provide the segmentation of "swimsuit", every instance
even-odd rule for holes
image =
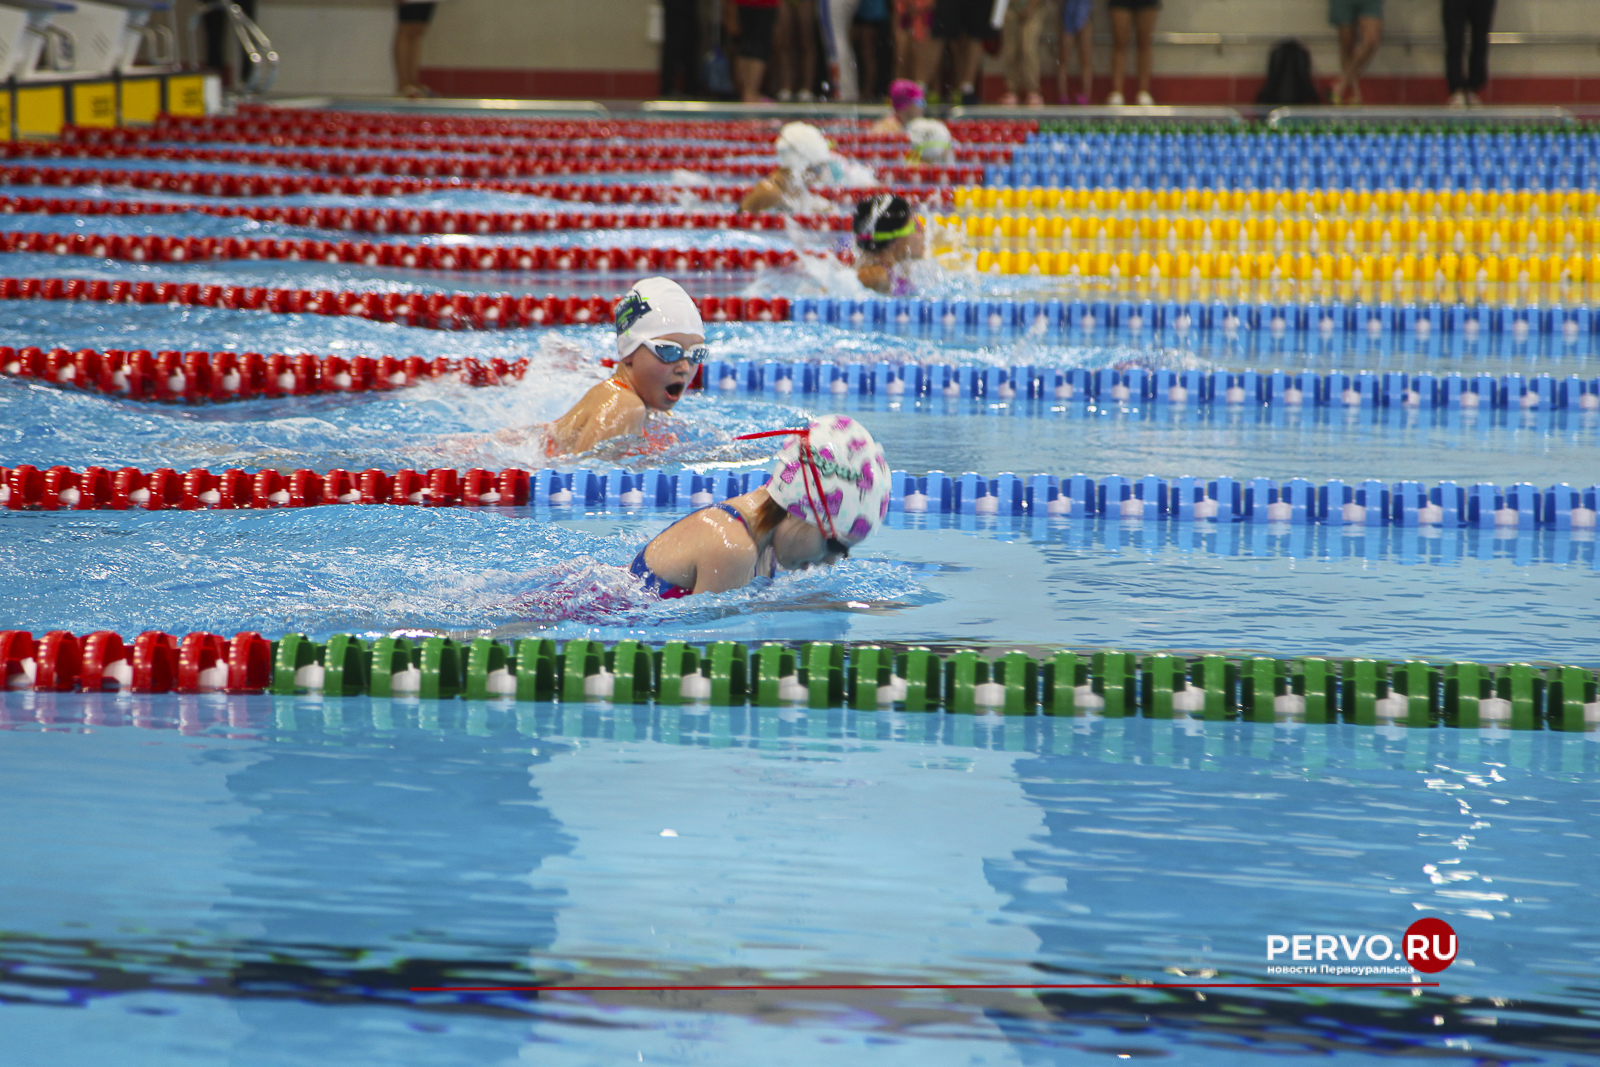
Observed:
[[[653,593],[661,599],[677,599],[692,594],[692,589],[675,585],[665,581],[648,566],[645,559],[645,549],[641,549],[630,567],[630,573],[643,579],[643,587],[646,592]],[[709,506],[720,510],[735,518],[748,529],[748,524],[743,515],[734,507],[726,503],[719,503]],[[708,508],[702,508],[690,514],[696,514]]]

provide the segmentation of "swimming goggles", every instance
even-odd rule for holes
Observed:
[[[709,347],[703,343],[686,348],[674,342],[640,339],[639,344],[649,350],[664,364],[671,364],[684,360],[695,366],[702,364],[709,354]]]

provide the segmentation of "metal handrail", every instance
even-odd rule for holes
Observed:
[[[1404,123],[1419,122],[1431,124],[1569,126],[1576,122],[1575,116],[1567,109],[1557,106],[1493,106],[1469,108],[1451,108],[1443,106],[1376,106],[1344,107],[1317,105],[1295,105],[1275,108],[1267,115],[1266,124],[1275,129],[1304,124],[1309,125],[1363,123]]]
[[[1193,31],[1158,31],[1152,34],[1153,43],[1161,45],[1218,47],[1232,45],[1273,44],[1286,39],[1296,39],[1304,43],[1328,44],[1338,42],[1337,34],[1326,32],[1255,32],[1233,33]],[[1572,33],[1544,33],[1513,31],[1494,31],[1489,34],[1490,45],[1585,46],[1600,47],[1600,35]],[[1408,47],[1443,44],[1442,34],[1433,33],[1423,34],[1385,32],[1381,43]],[[1097,43],[1110,43],[1112,39],[1109,34],[1099,34]]]
[[[194,47],[194,40],[200,21],[205,14],[219,10],[225,12],[236,38],[250,64],[250,72],[243,82],[244,93],[253,95],[269,90],[275,82],[279,67],[279,57],[270,40],[257,23],[247,15],[239,5],[229,0],[210,0],[199,5],[189,21],[189,37],[198,62],[198,49]]]
[[[170,27],[153,22],[141,28],[140,32],[146,51],[146,56],[151,66],[176,66],[179,62],[177,39]]]
[[[1078,105],[1016,106],[979,105],[954,107],[948,114],[950,119],[1013,120],[1121,121],[1153,123],[1164,122],[1242,124],[1245,120],[1238,110],[1230,106],[1176,106],[1156,105],[1100,106]]]

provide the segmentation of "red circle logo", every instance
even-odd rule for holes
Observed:
[[[1403,953],[1408,964],[1415,970],[1430,974],[1442,971],[1454,962],[1457,952],[1457,937],[1452,927],[1440,918],[1428,917],[1417,920],[1406,930],[1403,941]]]

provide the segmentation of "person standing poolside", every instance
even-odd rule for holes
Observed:
[[[826,210],[826,204],[816,204],[819,199],[809,192],[808,183],[832,175],[833,154],[830,144],[819,129],[804,122],[791,122],[783,125],[774,145],[780,166],[746,193],[740,204],[741,212]]]
[[[398,23],[393,45],[398,95],[413,97],[435,96],[434,92],[420,82],[420,59],[422,42],[439,0],[424,0],[420,3],[403,0],[397,4]]]
[[[1014,106],[1021,102],[1029,106],[1041,106],[1044,102],[1040,89],[1040,45],[1047,15],[1046,0],[1012,0],[1007,7],[1004,18],[1001,61],[1008,89],[998,102],[1003,106]]]
[[[801,429],[748,435],[744,439],[792,434],[792,440],[780,451],[768,485],[690,514],[655,537],[636,556],[630,572],[643,580],[645,591],[666,599],[740,589],[759,577],[771,577],[777,569],[803,570],[817,564],[830,565],[843,558],[885,520],[889,506],[890,471],[882,450],[863,426],[847,416],[829,414]]]
[[[1155,103],[1151,90],[1152,46],[1153,33],[1160,7],[1160,0],[1107,0],[1113,35],[1111,78],[1112,89],[1106,100],[1107,105],[1118,106],[1125,104],[1123,87],[1129,38],[1135,38],[1137,91],[1135,101],[1138,105],[1147,106]]]
[[[1330,99],[1333,104],[1361,105],[1360,76],[1370,62],[1380,42],[1382,28],[1383,0],[1329,0],[1329,20],[1338,30],[1341,68],[1341,76],[1330,91]]]
[[[795,102],[810,103],[815,100],[817,19],[816,0],[782,0],[774,32],[775,69],[774,80],[777,101],[781,103]]]
[[[983,56],[984,42],[993,38],[997,33],[991,21],[993,9],[993,0],[936,0],[931,32],[939,41],[949,43],[959,89],[961,106],[972,106],[981,103],[979,79]],[[928,72],[930,80],[938,66],[936,58],[933,71]]]
[[[1445,42],[1446,78],[1450,95],[1448,101],[1451,107],[1477,106],[1481,103],[1479,96],[1488,79],[1487,58],[1488,40],[1496,4],[1494,0],[1442,0],[1442,13]]]
[[[681,286],[667,278],[655,277],[638,281],[615,307],[616,350],[619,360],[612,376],[589,390],[569,411],[550,425],[547,451],[550,455],[583,453],[610,438],[642,432],[651,413],[672,411],[707,354],[703,321],[695,304]]]
[[[857,276],[862,285],[877,292],[893,295],[905,295],[912,290],[906,268],[910,261],[923,258],[926,253],[925,239],[915,212],[904,198],[898,195],[884,194],[858,202],[854,213],[853,226],[857,251]]]
[[[778,14],[778,0],[737,0],[730,7],[733,19],[729,29],[738,36],[738,49],[736,65],[737,85],[742,102],[751,103],[761,102],[761,87],[771,55],[773,34]]]
[[[911,79],[923,86],[930,84],[936,72],[943,45],[931,35],[935,0],[892,0],[892,29],[895,54],[895,74],[902,79]]]
[[[1091,0],[1062,0],[1061,8],[1062,24],[1058,44],[1057,103],[1087,105],[1091,99],[1093,75],[1091,11]],[[1081,85],[1077,93],[1069,93],[1068,56],[1074,49],[1077,53]]]
[[[892,112],[869,127],[872,133],[894,134],[904,132],[910,122],[922,117],[926,101],[923,89],[916,81],[900,77],[889,85],[889,94]]]

